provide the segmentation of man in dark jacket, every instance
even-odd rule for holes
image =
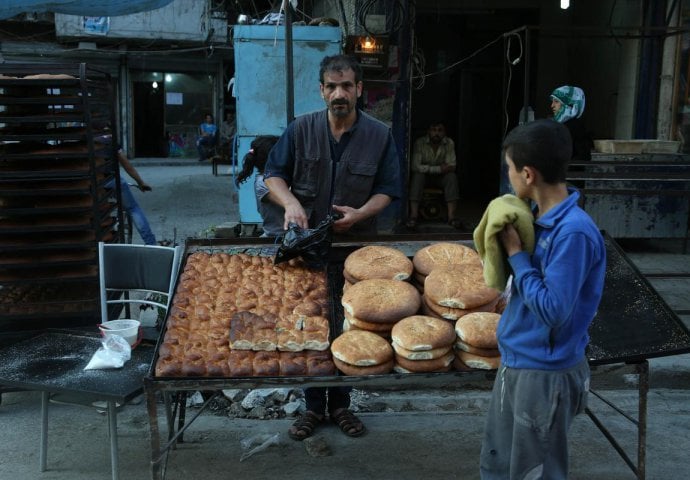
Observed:
[[[326,104],[327,109],[300,116],[290,123],[278,142],[271,151],[265,172],[265,182],[273,198],[285,209],[284,230],[293,222],[303,228],[313,228],[330,213],[339,213],[343,216],[333,224],[335,233],[376,233],[376,216],[394,199],[400,197],[401,185],[397,152],[390,130],[386,125],[356,108],[357,99],[362,95],[362,69],[353,57],[344,55],[328,56],[322,60],[319,74],[320,92]],[[359,436],[365,432],[364,424],[349,410],[351,388],[347,387],[305,389],[307,412],[293,424],[289,432],[290,437],[299,441],[309,437],[328,411],[329,416],[348,436]]]

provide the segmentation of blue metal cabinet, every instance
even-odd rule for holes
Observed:
[[[234,29],[235,83],[237,138],[237,151],[235,157],[239,165],[233,171],[240,171],[242,160],[254,138],[261,135],[281,135],[287,125],[286,113],[285,26],[251,25],[235,25]],[[336,27],[292,26],[293,52],[294,114],[299,115],[325,107],[319,92],[319,64],[325,56],[339,54],[341,50],[341,30]],[[263,222],[257,210],[253,186],[255,180],[254,175],[238,187],[240,224],[257,224]]]

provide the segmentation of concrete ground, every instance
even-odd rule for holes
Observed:
[[[366,436],[354,439],[344,436],[333,424],[320,427],[310,443],[293,441],[285,434],[292,419],[264,420],[235,419],[211,414],[202,414],[185,434],[185,442],[169,455],[166,478],[171,480],[244,478],[265,479],[328,478],[334,480],[372,479],[478,479],[478,463],[488,392],[473,390],[448,390],[441,392],[380,392],[374,401],[388,404],[390,411],[360,414],[368,429]],[[22,392],[6,394],[0,412],[4,429],[0,446],[0,479],[90,480],[110,478],[110,461],[105,417],[90,409],[63,405],[51,405],[48,459],[48,471],[39,473],[40,394]],[[687,453],[690,448],[690,392],[686,389],[653,389],[649,394],[646,469],[648,479],[686,479],[690,463]],[[629,480],[636,477],[587,416],[582,415],[576,419],[571,431],[571,479]],[[129,480],[150,479],[149,466],[150,454],[147,412],[143,404],[126,407],[119,415],[120,478]],[[634,460],[636,435],[633,425],[600,401],[590,396],[590,406]],[[618,389],[600,392],[631,416],[637,414],[636,390]],[[251,448],[268,440],[269,446],[248,456]],[[317,444],[326,456],[316,456],[308,450]]]
[[[153,189],[149,192],[142,192],[134,188],[133,193],[142,207],[158,240],[174,240],[181,245],[187,237],[200,238],[215,238],[215,228],[219,225],[235,221],[239,218],[239,210],[231,176],[224,175],[212,176],[210,161],[200,163],[196,159],[167,161],[156,159],[132,161],[142,177]],[[133,243],[143,243],[135,230]],[[229,166],[219,166],[219,173],[225,173]]]
[[[185,434],[185,442],[170,454],[166,479],[286,478],[373,479],[478,478],[478,457],[491,381],[477,385],[424,391],[362,391],[358,397],[364,399],[357,405],[368,428],[367,436],[351,440],[330,424],[317,430],[316,442],[294,442],[285,434],[292,419],[250,420],[204,412]],[[40,395],[35,392],[3,393],[0,408],[0,479],[90,480],[111,478],[106,418],[91,409],[62,405],[51,405],[47,472],[39,473]],[[153,192],[134,191],[148,217],[159,240],[175,239],[181,244],[186,237],[213,237],[215,227],[239,218],[230,176],[211,176],[211,164],[192,161],[138,160],[134,162],[143,178],[153,187]],[[686,479],[690,461],[690,354],[650,360],[650,382],[646,470],[648,479]],[[632,480],[635,476],[588,417],[580,416],[574,424],[571,439],[571,479]],[[119,417],[121,480],[149,479],[150,450],[148,416],[144,402],[123,409]],[[634,377],[609,367],[595,370],[592,385],[628,415],[637,416],[637,394]],[[673,247],[630,249],[630,256],[643,273],[690,271],[690,256],[681,254]],[[634,460],[636,433],[633,425],[597,398],[590,396],[590,406]],[[689,311],[687,293],[690,281],[676,277],[657,277],[649,279],[673,309]],[[242,440],[263,440],[275,438],[277,442],[243,460]],[[315,456],[307,450],[317,443],[331,452],[327,456]],[[142,243],[135,232],[134,243]],[[687,325],[690,317],[683,315],[682,319]]]

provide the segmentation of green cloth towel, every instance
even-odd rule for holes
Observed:
[[[511,223],[516,229],[520,237],[525,251],[533,254],[535,239],[534,228],[533,224],[534,218],[531,210],[526,202],[511,194],[507,194],[492,200],[489,204],[473,234],[474,243],[483,262],[484,279],[488,286],[503,291],[506,286],[510,270],[503,246],[498,235],[507,223]]]

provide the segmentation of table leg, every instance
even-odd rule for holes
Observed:
[[[46,391],[43,391],[41,401],[41,417],[42,415],[41,434],[40,459],[40,471],[43,472],[47,470],[47,459],[48,437],[47,439],[48,431],[48,417],[49,399],[50,393]]]
[[[160,438],[156,399],[156,390],[147,388],[145,390],[149,419],[151,451],[151,476],[152,480],[159,480],[161,477],[161,467]]]
[[[108,420],[110,439],[111,466],[112,476],[112,480],[119,480],[119,462],[118,447],[117,424],[117,403],[113,400],[108,400]]]
[[[637,365],[637,369],[639,377],[639,392],[638,415],[638,441],[637,464],[637,479],[642,480],[646,479],[646,445],[648,394],[649,386],[649,365],[647,359]]]
[[[638,480],[645,480],[646,476],[646,444],[647,422],[647,405],[649,385],[649,366],[647,360],[643,360],[642,362],[635,364],[635,372],[638,376],[638,417],[634,418],[590,388],[590,393],[595,396],[635,425],[637,432],[637,463],[632,460],[619,443],[592,411],[589,407],[585,408],[585,412],[590,418],[629,467]]]

